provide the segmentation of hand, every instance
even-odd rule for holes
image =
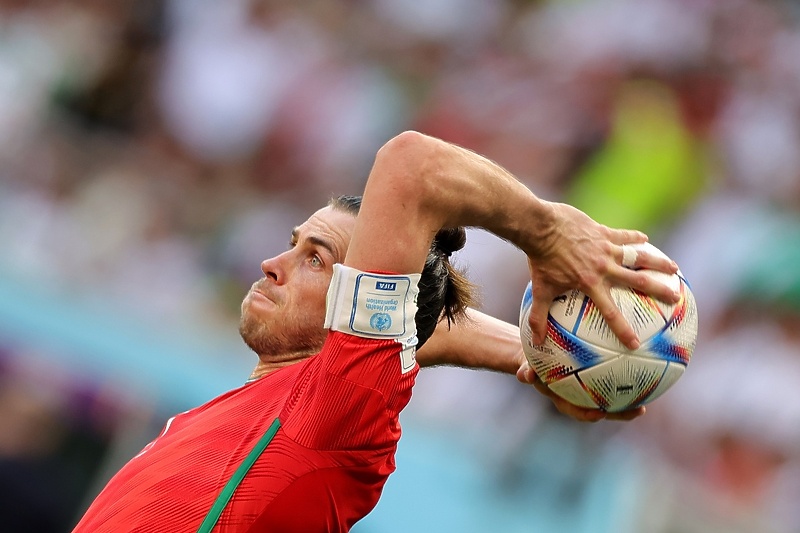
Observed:
[[[596,422],[603,419],[627,421],[634,419],[645,414],[646,410],[644,406],[624,411],[611,413],[598,409],[593,409],[581,407],[571,403],[557,395],[542,382],[531,367],[526,362],[522,364],[517,372],[517,378],[520,382],[532,385],[538,391],[550,399],[560,413],[569,416],[578,421],[585,422]]]
[[[672,288],[633,268],[653,269],[671,274],[677,272],[678,267],[672,260],[643,251],[639,252],[634,263],[630,268],[622,266],[623,254],[623,245],[647,242],[647,236],[639,231],[614,229],[600,224],[578,209],[565,204],[552,203],[554,219],[548,234],[537,241],[535,251],[527,254],[532,283],[533,301],[529,319],[534,344],[541,344],[546,337],[548,311],[554,298],[568,290],[577,288],[590,297],[608,323],[610,328],[629,349],[637,349],[640,343],[635,332],[616,305],[610,293],[611,286],[628,286],[669,303],[676,303],[680,297]]]

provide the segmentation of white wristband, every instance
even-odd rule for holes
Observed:
[[[420,274],[400,275],[391,275],[367,273],[339,264],[335,264],[333,276],[327,293],[326,306],[325,328],[346,333],[365,338],[380,339],[406,339],[416,336],[415,317],[417,309],[416,304]]]

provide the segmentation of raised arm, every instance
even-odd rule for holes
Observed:
[[[368,180],[345,264],[357,269],[412,273],[421,271],[432,240],[437,231],[444,227],[471,226],[481,227],[515,244],[528,255],[534,290],[534,302],[530,317],[534,342],[542,342],[545,336],[547,312],[554,297],[570,288],[578,288],[590,296],[620,339],[631,348],[638,347],[638,339],[612,300],[609,289],[613,285],[631,286],[671,303],[678,298],[670,288],[641,273],[622,267],[622,244],[644,242],[647,236],[637,231],[611,229],[596,222],[580,211],[567,205],[541,200],[502,167],[470,151],[416,132],[405,132],[392,139],[379,150]],[[678,267],[668,260],[640,253],[637,265],[673,273]]]
[[[528,238],[536,229],[525,220],[531,219],[544,232],[552,220],[551,210],[505,170],[476,154],[439,140],[414,132],[405,132],[392,139],[379,150],[365,188],[361,208],[345,263],[357,269],[380,269],[401,272],[420,272],[431,242],[436,232],[445,227],[480,226],[517,244],[534,239]]]

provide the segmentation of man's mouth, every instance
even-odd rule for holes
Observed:
[[[275,303],[275,301],[263,288],[254,285],[251,289],[251,294],[255,297],[264,299],[271,302]]]

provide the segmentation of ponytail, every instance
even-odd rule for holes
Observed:
[[[415,320],[418,340],[417,348],[421,347],[433,333],[439,321],[447,319],[448,325],[464,316],[467,309],[474,301],[475,288],[462,271],[454,267],[450,259],[451,255],[466,245],[466,232],[463,227],[442,229],[436,235],[433,240],[421,274],[417,304],[418,309]],[[361,196],[341,196],[330,200],[329,206],[357,216],[360,207]]]

